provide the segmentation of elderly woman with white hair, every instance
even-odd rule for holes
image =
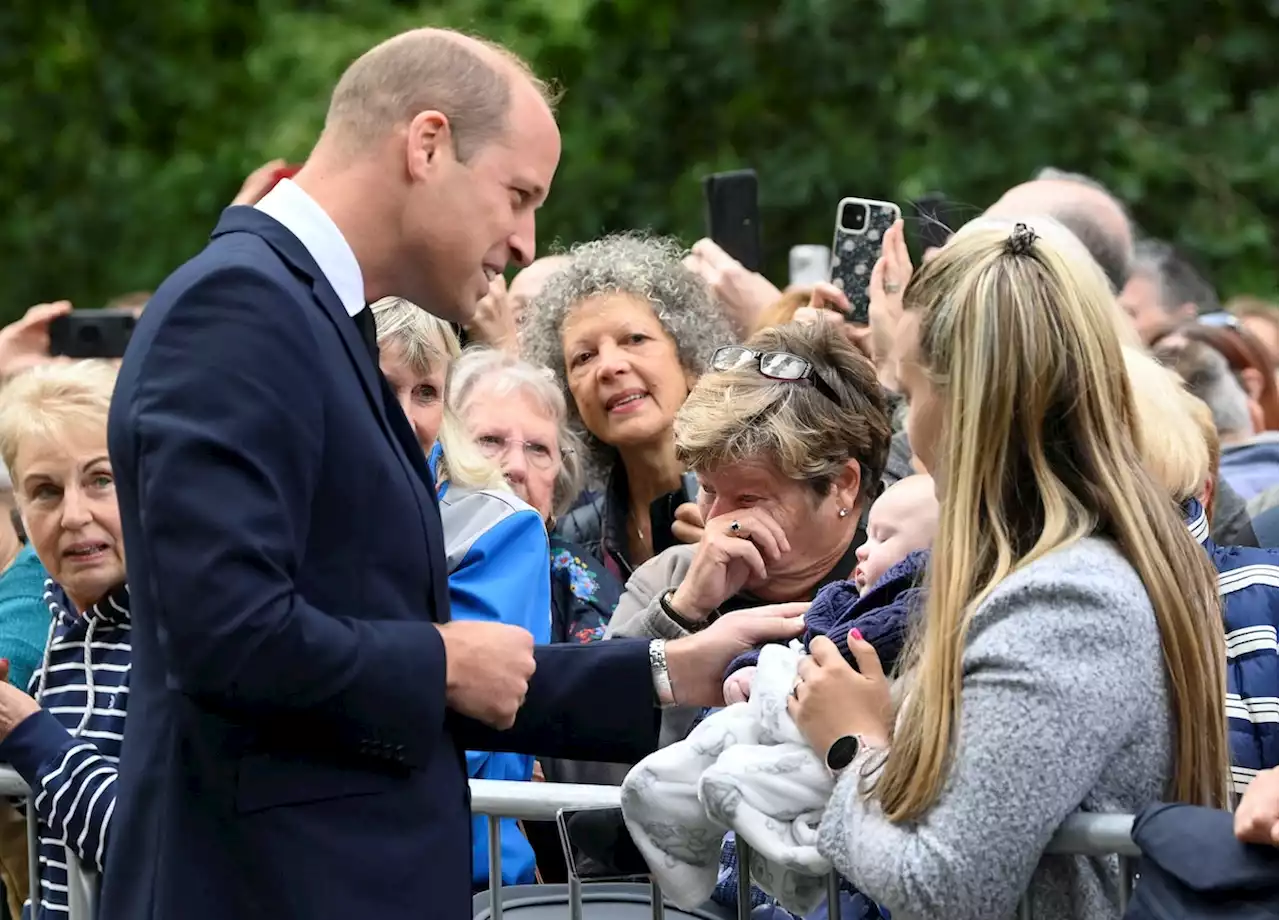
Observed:
[[[550,567],[552,590],[552,635],[555,642],[588,642],[602,637],[623,589],[620,582],[589,552],[553,530],[557,518],[571,508],[583,484],[579,441],[568,426],[567,403],[551,372],[505,352],[482,348],[468,348],[451,370],[447,407],[466,422],[467,429],[481,451],[498,463],[511,489],[541,515],[550,531]]]
[[[131,656],[129,599],[119,513],[107,447],[107,417],[115,379],[115,368],[103,361],[36,366],[12,378],[0,391],[0,458],[12,473],[17,506],[32,548],[49,575],[45,590],[49,626],[42,664],[31,680],[31,696],[7,683],[0,683],[0,760],[12,765],[32,789],[38,822],[41,914],[67,911],[67,847],[89,866],[102,870],[115,800],[115,780],[127,709]]]

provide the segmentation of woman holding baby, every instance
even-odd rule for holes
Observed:
[[[1225,656],[1215,574],[1163,490],[1144,469],[1117,325],[1118,312],[1105,278],[1076,239],[1055,222],[1016,225],[980,219],[969,224],[909,282],[897,335],[898,379],[910,404],[909,442],[935,481],[941,508],[922,615],[914,621],[893,695],[875,649],[853,635],[849,645],[857,670],[824,639],[813,640],[788,707],[808,742],[839,776],[821,824],[819,849],[850,881],[901,920],[914,917],[1009,918],[1025,894],[1039,918],[1118,917],[1116,861],[1043,854],[1062,819],[1075,812],[1133,813],[1159,800],[1226,807],[1229,772],[1222,693]]]

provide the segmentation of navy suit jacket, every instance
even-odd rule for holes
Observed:
[[[101,902],[101,920],[437,918],[460,920],[470,916],[469,810],[463,749],[501,750],[571,759],[633,761],[655,747],[657,719],[645,642],[540,647],[528,697],[514,729],[501,734],[446,710],[444,649],[436,624],[448,621],[447,573],[439,514],[422,451],[352,320],[302,244],[277,221],[249,207],[226,210],[208,247],[164,282],[148,305],[123,362],[110,414],[109,447],[116,478],[133,605],[131,698]]]

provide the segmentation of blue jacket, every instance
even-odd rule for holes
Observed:
[[[32,547],[28,545],[22,548],[9,568],[0,575],[0,656],[10,660],[9,682],[15,687],[26,690],[33,674],[40,661],[49,626],[49,609],[44,599],[47,575]]]
[[[1227,688],[1226,703],[1232,759],[1232,776],[1235,792],[1242,793],[1259,770],[1275,767],[1280,759],[1280,706],[1277,699],[1277,686],[1280,681],[1277,634],[1280,623],[1280,550],[1241,547],[1218,547],[1209,536],[1209,527],[1203,507],[1194,499],[1183,505],[1190,532],[1205,549],[1219,574],[1219,593],[1223,600],[1227,653]]]
[[[131,661],[129,595],[127,587],[119,587],[81,615],[76,612],[61,589],[49,579],[43,598],[52,617],[44,662],[33,676],[30,691],[44,708],[19,724],[0,744],[0,761],[9,762],[36,794],[34,802],[39,821],[39,854],[42,915],[54,917],[67,911],[67,876],[65,843],[70,845],[86,865],[103,870],[112,814],[115,810],[117,769],[128,706]]]
[[[448,570],[450,603],[456,619],[487,620],[521,627],[529,631],[538,645],[550,642],[551,629],[550,570],[547,532],[539,514],[511,493],[460,488],[444,482],[438,488]],[[500,822],[503,885],[534,883],[536,866],[533,850],[515,819],[503,818]],[[522,754],[466,751],[467,770],[470,778],[521,781],[531,781],[534,757]],[[489,876],[487,817],[472,818],[472,885],[487,887]],[[433,475],[441,452],[438,444],[431,453]]]

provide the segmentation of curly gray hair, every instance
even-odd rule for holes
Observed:
[[[577,245],[568,252],[569,263],[549,279],[540,293],[531,302],[521,336],[521,353],[528,360],[551,368],[566,396],[571,427],[585,445],[583,460],[589,482],[599,487],[617,462],[618,452],[585,429],[570,391],[561,334],[564,319],[583,302],[600,295],[623,294],[648,302],[666,333],[675,341],[680,362],[686,371],[700,377],[717,347],[737,341],[732,328],[704,282],[682,263],[687,251],[674,240],[628,232]]]

